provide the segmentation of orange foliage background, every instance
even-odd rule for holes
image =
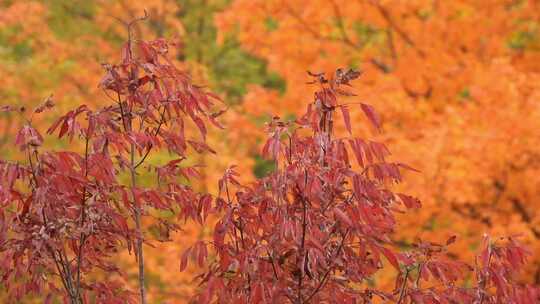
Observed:
[[[191,71],[196,82],[216,90],[231,107],[223,120],[228,129],[210,134],[210,144],[218,152],[217,156],[208,155],[191,161],[205,165],[200,188],[214,193],[220,175],[227,166],[237,164],[247,182],[265,165],[258,156],[264,134],[262,126],[273,114],[293,119],[310,99],[311,89],[306,84],[306,71],[331,71],[338,67],[353,67],[363,71],[363,76],[355,84],[357,96],[350,98],[350,102],[360,101],[373,105],[382,116],[384,133],[374,136],[367,127],[359,127],[354,133],[377,137],[388,145],[396,156],[422,172],[408,174],[402,187],[422,200],[424,206],[415,215],[401,218],[395,241],[405,247],[416,237],[440,242],[455,234],[459,237],[453,253],[470,261],[484,232],[494,235],[521,235],[534,257],[525,280],[540,283],[540,239],[540,111],[540,2],[533,0],[357,0],[284,0],[184,1],[146,0],[142,1],[96,1],[89,4],[66,1],[0,1],[0,71],[2,104],[35,105],[53,92],[58,105],[57,114],[82,102],[92,104],[107,102],[96,86],[103,73],[101,62],[112,62],[126,33],[118,19],[129,20],[147,10],[151,18],[137,27],[137,35],[146,39],[162,36],[180,41],[186,46],[178,50],[179,65]],[[152,303],[185,303],[197,288],[192,279],[198,269],[179,273],[179,256],[183,248],[198,239],[208,236],[212,228],[189,224],[169,242],[154,242],[155,247],[146,246],[149,292]],[[247,73],[247,62],[217,70],[221,50],[241,53],[252,62],[260,62],[264,70]],[[17,118],[6,115],[0,116],[0,148],[3,154],[12,153],[9,136],[15,129]],[[127,264],[129,284],[136,284],[136,274],[133,259],[126,254],[118,263]],[[282,83],[277,87],[260,80],[276,74]],[[362,120],[362,112],[351,105],[351,119]],[[226,88],[242,83],[240,93],[231,94]]]

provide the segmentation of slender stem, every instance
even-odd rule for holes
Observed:
[[[302,290],[303,286],[303,282],[305,263],[305,239],[307,227],[307,208],[305,199],[299,193],[299,196],[302,200],[303,207],[302,216],[302,234],[300,248],[300,261],[301,261],[299,269],[298,285],[297,298],[298,303],[303,303]]]
[[[66,257],[64,260],[59,250],[58,253],[59,257],[57,258],[56,254],[53,249],[53,248],[47,245],[47,249],[49,250],[65,290],[70,298],[72,304],[79,304],[77,296],[77,291],[73,288],[71,273],[69,269],[69,262]],[[33,187],[32,192],[35,192],[35,189],[39,187],[38,180],[36,174],[37,169],[34,164],[32,160],[32,155],[30,151],[28,151],[28,159],[31,172],[34,183]],[[45,208],[41,208],[41,213],[44,225],[47,226],[47,218],[45,212]],[[34,154],[36,158],[36,165],[40,166],[39,165],[39,159],[37,151],[38,150],[34,150]],[[34,196],[34,193],[31,194]]]
[[[423,263],[419,263],[418,268],[418,273],[415,283],[415,288],[419,289],[417,288],[421,287],[419,286],[422,273],[422,271]]]
[[[77,297],[81,299],[81,286],[80,282],[81,274],[81,266],[83,258],[84,245],[86,241],[87,237],[86,233],[84,231],[84,224],[86,216],[86,186],[83,187],[81,202],[81,221],[80,225],[83,230],[80,234],[79,242],[79,246],[77,256],[76,284]],[[85,159],[84,157],[85,165],[85,179],[88,175],[88,168],[89,146],[89,142],[90,140],[88,132],[86,132],[85,141]],[[88,126],[88,131],[90,126]]]
[[[143,156],[135,165],[135,169],[142,165],[148,156],[151,151],[154,145],[150,144],[147,149],[147,150]],[[164,107],[162,111],[160,117],[161,115],[160,121],[156,130],[154,134],[154,137],[158,135],[162,126],[165,121],[165,117],[164,116],[166,108]]]
[[[145,276],[144,265],[143,238],[141,220],[141,208],[136,203],[135,194],[136,182],[135,151],[135,145],[132,141],[130,145],[130,168],[131,190],[133,198],[133,202],[134,218],[137,236],[136,246],[136,253],[138,264],[138,274],[140,297],[140,304],[146,304]],[[131,115],[128,116],[126,121],[126,114],[124,111],[120,94],[117,90],[117,101],[119,105],[124,128],[124,132],[131,132]]]
[[[244,250],[247,250],[244,239],[243,224],[241,218],[239,220],[239,228],[241,240],[242,246]],[[249,270],[247,271],[248,285],[248,291],[251,295],[251,276]]]
[[[402,286],[401,287],[400,295],[398,300],[396,304],[401,304],[404,299],[405,292],[406,288],[406,284],[409,276],[410,271],[407,267],[406,271]]]
[[[59,263],[62,267],[65,279],[68,289],[68,293],[70,297],[71,301],[72,304],[77,304],[81,303],[78,296],[77,297],[77,292],[76,288],[73,283],[73,276],[71,272],[70,265],[70,261],[69,261],[65,252],[65,248],[63,246],[60,251],[60,249],[57,250],[57,251],[60,261]]]
[[[69,262],[66,257],[64,260],[59,250],[58,253],[59,257],[57,258],[56,254],[51,246],[47,244],[47,248],[51,255],[65,290],[70,298],[72,304],[78,304],[83,302],[78,302],[77,292],[73,286],[72,281],[71,273],[69,267]],[[32,156],[30,152],[28,152],[28,159],[33,180],[34,180],[34,185],[32,191],[35,192],[35,189],[39,186],[38,181],[36,174],[36,168],[32,160]],[[47,226],[47,218],[45,212],[45,208],[41,208],[41,213],[44,225]],[[34,150],[34,154],[36,158],[36,163],[39,163],[39,158],[36,150]],[[34,193],[31,195],[34,196]]]
[[[70,297],[71,299],[71,292],[68,286],[66,279],[66,277],[61,267],[60,268],[60,263],[57,258],[56,255],[52,249],[49,245],[47,245],[47,249],[49,250],[52,257],[57,270],[64,288]]]
[[[305,301],[305,303],[309,303],[312,298],[317,294],[326,283],[328,277],[330,273],[333,268],[329,267],[323,276],[323,277],[316,288],[315,289]],[[343,247],[345,242],[345,240],[350,230],[347,230],[344,234],[341,241],[339,246],[334,256],[335,258],[339,254]]]
[[[279,280],[276,268],[275,267],[274,261],[273,257],[268,249],[267,248],[267,253],[269,257],[272,267],[275,280],[277,281]]]
[[[141,207],[135,203],[135,198],[136,176],[136,170],[134,166],[134,162],[135,148],[134,143],[131,143],[130,152],[130,160],[131,184],[132,192],[134,199],[133,205],[134,205],[135,222],[137,233],[137,242],[136,247],[138,259],[139,283],[140,294],[141,298],[141,304],[146,304],[145,277],[144,263],[143,246],[143,238],[141,224]]]
[[[240,231],[241,245],[242,243],[243,250],[247,250],[244,239],[243,228],[243,226],[241,218],[239,218],[238,230]],[[228,181],[225,181],[225,187],[228,201],[230,207],[232,203],[228,186]],[[251,276],[248,269],[247,273],[248,283],[248,291],[250,295],[251,293]],[[238,245],[236,242],[237,251],[238,253]],[[236,229],[235,231],[235,237],[236,235]]]
[[[480,284],[481,286],[481,292],[479,304],[482,304],[484,300],[485,296],[485,292],[484,289],[486,288],[487,282],[487,275],[486,277],[482,276],[482,280]],[[489,252],[488,261],[486,268],[488,268],[489,269],[491,261],[492,256],[492,252],[491,248],[488,247]],[[487,246],[492,246],[490,245],[489,245]],[[489,271],[488,274],[489,276]]]

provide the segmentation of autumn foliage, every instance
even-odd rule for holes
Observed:
[[[345,1],[255,0],[101,1],[70,4],[61,0],[0,2],[0,74],[4,83],[0,91],[0,302],[20,303],[540,303],[539,215],[537,209],[540,161],[538,127],[540,18],[537,1],[401,1],[385,0]],[[142,37],[168,37],[147,41]]]
[[[395,213],[407,213],[408,209],[421,208],[420,202],[409,195],[392,191],[391,187],[402,180],[401,169],[416,171],[403,163],[387,161],[390,152],[383,143],[351,136],[336,138],[332,126],[340,112],[350,133],[349,104],[339,102],[337,97],[354,95],[345,87],[361,73],[355,71],[338,69],[332,78],[327,79],[324,74],[311,74],[319,88],[303,116],[295,121],[282,121],[276,116],[268,125],[269,138],[262,153],[275,161],[276,170],[267,177],[247,186],[241,185],[237,180],[238,173],[231,167],[219,182],[220,194],[215,203],[223,215],[214,228],[213,240],[207,243],[217,252],[218,258],[200,278],[204,287],[196,303],[369,303],[382,301],[386,303],[536,303],[539,299],[539,289],[520,285],[516,280],[516,276],[530,254],[513,237],[492,241],[485,235],[484,244],[475,261],[470,265],[446,256],[447,247],[456,241],[455,235],[442,244],[418,240],[410,250],[399,250],[392,245],[391,236],[397,228]],[[202,266],[207,255],[207,244],[201,241],[185,251],[180,267],[185,267],[190,253]],[[380,272],[389,272],[391,267],[396,274],[395,286],[391,291],[369,283]],[[359,104],[373,127],[380,128],[379,118],[370,105]]]
[[[58,134],[58,138],[67,140],[74,146],[81,142],[84,151],[59,151],[42,149],[43,137],[32,125],[32,118],[55,105],[50,98],[27,115],[24,108],[2,107],[2,111],[14,111],[26,117],[26,122],[15,137],[15,143],[25,155],[25,162],[2,161],[0,194],[2,226],[1,244],[2,282],[17,301],[27,293],[44,294],[47,302],[57,293],[71,303],[105,302],[110,303],[136,302],[134,293],[125,289],[123,283],[106,279],[92,280],[87,278],[98,269],[107,273],[122,273],[109,258],[124,248],[133,253],[139,264],[140,302],[145,304],[143,242],[149,241],[143,235],[146,229],[142,224],[142,217],[152,216],[152,209],[178,215],[179,219],[192,219],[201,222],[209,213],[211,198],[208,194],[199,194],[179,181],[197,176],[196,169],[180,165],[191,148],[196,152],[212,151],[205,143],[207,120],[219,126],[215,118],[219,113],[210,113],[216,97],[193,85],[187,74],[177,69],[167,58],[169,43],[162,39],[148,42],[131,40],[131,26],[139,19],[127,24],[129,39],[122,49],[122,55],[119,64],[104,64],[105,74],[100,85],[110,102],[107,106],[93,110],[83,104],[63,115],[47,130],[47,134]],[[147,188],[137,184],[137,170],[143,166],[148,156],[159,149],[167,150],[172,160],[160,165],[147,166],[148,170],[155,171],[155,182]],[[177,228],[177,222],[158,218],[155,223],[164,235]],[[188,120],[197,127],[200,134],[184,131]]]
[[[252,85],[242,104],[245,114],[236,119],[245,125],[256,125],[258,121],[244,117],[267,117],[270,113],[284,117],[301,115],[305,104],[304,73],[306,69],[331,72],[337,66],[358,67],[365,72],[357,84],[362,87],[355,100],[373,105],[379,111],[385,132],[377,137],[393,147],[402,161],[420,170],[422,174],[409,174],[400,187],[421,198],[424,207],[413,212],[414,216],[399,216],[402,227],[394,238],[407,245],[417,236],[429,238],[448,237],[457,233],[461,238],[451,251],[465,260],[472,260],[471,248],[479,249],[478,234],[509,235],[520,234],[524,243],[533,251],[540,251],[539,216],[539,160],[537,131],[540,114],[538,103],[540,95],[538,10],[539,1],[446,1],[412,0],[347,1],[343,0],[315,1],[305,6],[305,1],[259,0],[236,0],[216,17],[220,40],[236,33],[244,49],[268,61],[269,68],[283,77],[287,88],[283,93],[260,85]],[[540,258],[535,254],[526,270],[528,278],[540,283]],[[351,121],[360,120],[362,115],[359,108],[351,108]],[[242,132],[263,138],[264,134],[245,127]],[[347,133],[343,124],[336,124],[336,131],[339,137]],[[356,123],[354,132],[365,132],[364,126]],[[245,143],[247,150],[258,149],[258,144]]]

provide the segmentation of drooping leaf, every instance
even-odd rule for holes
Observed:
[[[350,116],[348,108],[344,105],[343,105],[341,106],[340,106],[345,124],[346,127],[348,132],[352,135],[351,124],[350,120]]]
[[[379,117],[372,106],[364,103],[361,103],[361,107],[364,113],[368,119],[369,119],[372,124],[372,125],[378,129],[380,129],[381,125],[381,122]]]

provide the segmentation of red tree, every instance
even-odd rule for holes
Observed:
[[[347,129],[351,130],[348,108],[354,104],[338,104],[338,95],[353,95],[344,88],[361,73],[338,69],[332,78],[327,79],[324,74],[311,74],[320,87],[303,117],[294,121],[282,121],[276,116],[268,125],[269,136],[262,153],[275,160],[275,172],[249,186],[243,186],[237,180],[234,168],[229,169],[219,183],[220,195],[216,202],[223,215],[215,227],[213,241],[209,243],[217,252],[217,259],[201,277],[204,287],[197,299],[197,303],[371,303],[374,297],[386,303],[535,303],[539,299],[537,290],[531,287],[523,287],[515,283],[514,274],[523,265],[527,253],[512,238],[505,246],[487,241],[476,266],[476,284],[463,285],[463,279],[474,279],[470,266],[445,256],[446,247],[455,241],[455,236],[444,245],[420,241],[409,251],[396,250],[391,238],[393,232],[397,229],[395,213],[422,207],[416,198],[390,190],[392,184],[401,182],[401,169],[413,169],[401,163],[388,161],[389,151],[384,144],[356,137],[337,138],[332,134],[336,112],[340,111]],[[397,272],[395,289],[386,291],[373,281],[388,262]],[[181,263],[184,268],[190,255],[203,265],[207,254],[207,243],[199,242],[184,253]],[[371,123],[379,129],[379,117],[369,105],[359,104]],[[351,163],[350,158],[356,158],[356,164]]]
[[[196,169],[180,165],[188,154],[190,147],[197,152],[212,151],[205,143],[206,120],[219,126],[215,119],[219,113],[211,113],[216,97],[191,83],[189,76],[175,67],[167,57],[169,43],[162,39],[148,42],[132,39],[131,28],[136,20],[126,25],[130,37],[122,49],[121,61],[115,65],[105,64],[106,73],[100,85],[111,102],[104,107],[92,110],[84,104],[62,116],[46,132],[50,134],[57,133],[59,138],[68,138],[72,147],[83,146],[82,151],[55,151],[42,148],[43,137],[32,125],[32,117],[53,106],[52,100],[48,99],[32,112],[17,136],[16,143],[25,155],[26,161],[20,162],[0,161],[0,258],[2,281],[16,300],[29,293],[48,293],[47,302],[56,293],[60,293],[71,303],[103,302],[112,303],[136,302],[132,293],[124,289],[121,283],[109,280],[92,282],[90,275],[101,270],[107,273],[120,271],[117,266],[109,262],[109,257],[124,248],[134,251],[138,262],[140,303],[146,303],[143,244],[147,239],[141,220],[152,209],[174,212],[186,219],[190,218],[202,222],[208,213],[211,201],[211,196],[194,192],[182,179],[196,176]],[[137,183],[138,171],[152,153],[165,149],[172,156],[171,161],[162,166],[148,166],[157,176],[153,187],[142,187]],[[163,231],[177,228],[174,222],[156,218]],[[195,125],[201,134],[190,134],[184,125],[189,123]],[[24,109],[3,106],[2,111],[16,111],[26,118]],[[60,278],[63,290],[57,284],[56,276]]]

